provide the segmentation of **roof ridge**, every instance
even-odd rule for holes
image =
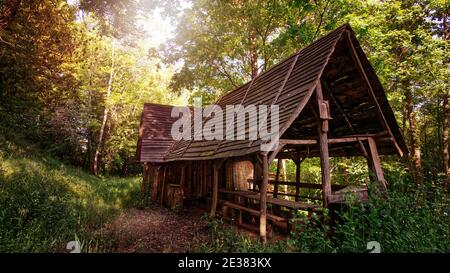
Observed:
[[[315,41],[299,50],[295,53],[273,66],[269,69],[259,74],[250,81],[223,95],[216,102],[217,105],[220,101],[239,90],[242,91],[244,86],[249,85],[246,89],[245,94],[241,100],[241,105],[245,102],[247,95],[252,87],[254,81],[263,76],[270,71],[272,71],[281,65],[293,60],[297,60],[306,49],[313,48],[322,42],[327,38],[331,40],[320,46],[327,46],[330,50],[325,60],[323,61],[322,68],[317,74],[314,79],[314,83],[307,92],[304,99],[298,103],[299,106],[289,111],[293,111],[289,115],[289,119],[285,121],[280,129],[280,137],[293,121],[292,116],[298,116],[309,99],[310,99],[312,92],[317,84],[317,79],[320,79],[324,69],[328,62],[330,57],[333,53],[335,47],[345,30],[349,28],[349,24],[344,24],[338,28],[319,38]],[[194,141],[192,138],[182,151],[180,157],[181,159]],[[210,156],[214,157],[224,141],[222,140],[216,146],[212,155]],[[164,157],[170,157],[170,154],[177,145],[175,143]],[[290,65],[292,69],[297,65],[297,61]],[[287,72],[284,77],[290,75],[293,71]],[[279,94],[275,103],[278,101],[282,94]],[[278,92],[283,91],[285,83],[283,85],[283,89],[279,88]],[[310,53],[306,54],[310,56]],[[176,141],[178,144],[180,141]]]
[[[304,108],[311,98],[313,92],[321,78],[326,67],[331,57],[335,51],[336,47],[342,36],[347,29],[351,29],[350,25],[347,23],[326,35],[323,36],[311,44],[306,47],[308,47],[321,40],[326,37],[332,36],[333,34],[339,33],[332,45],[330,51],[327,56],[321,69],[317,74],[316,78],[313,84],[308,91],[305,98],[294,110],[291,114],[289,118],[284,124],[282,128],[280,128],[278,139],[282,137],[280,136],[291,126],[294,121],[300,114]]]
[[[347,28],[351,29],[349,23],[346,23],[328,33],[318,38],[307,45],[301,48],[292,54],[275,64],[268,69],[258,74],[257,77],[261,76],[281,65],[284,63],[300,54],[301,52],[317,43],[325,38],[330,36],[337,32],[342,31],[342,32]],[[232,94],[240,88],[250,83],[251,83],[252,79],[243,84],[223,94],[217,99],[216,104],[222,99],[228,95]]]

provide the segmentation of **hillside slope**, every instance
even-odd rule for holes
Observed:
[[[0,252],[56,252],[65,251],[66,242],[73,240],[77,236],[84,243],[85,251],[103,251],[92,232],[109,221],[123,209],[137,205],[140,199],[139,178],[99,178],[88,174],[81,169],[65,165],[53,158],[44,155],[36,149],[24,146],[20,147],[10,142],[0,139]]]

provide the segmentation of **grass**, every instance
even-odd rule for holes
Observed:
[[[81,169],[65,165],[53,158],[44,156],[33,148],[23,148],[4,140],[0,140],[0,252],[69,252],[65,248],[68,241],[78,238],[82,243],[84,251],[108,251],[108,243],[93,232],[112,219],[124,208],[140,205],[140,182],[138,177],[131,178],[97,177],[88,174]]]

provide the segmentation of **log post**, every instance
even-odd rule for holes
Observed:
[[[275,178],[274,185],[273,197],[276,198],[277,198],[278,194],[278,189],[279,185],[278,185],[280,173],[281,163],[281,159],[278,159],[277,162],[277,167],[276,174]]]
[[[268,159],[267,154],[263,154],[262,158],[263,170],[263,178],[260,189],[260,228],[259,226],[260,232],[260,238],[262,243],[265,244],[267,243],[267,229],[266,225],[267,211],[267,197],[268,175]]]
[[[326,208],[328,205],[328,197],[331,196],[332,191],[331,188],[331,183],[330,166],[329,159],[328,136],[328,121],[330,117],[328,102],[323,100],[323,95],[320,80],[316,87],[317,107],[318,105],[320,121],[318,128],[319,142],[320,158],[322,174],[323,203]]]
[[[212,199],[210,215],[211,217],[215,217],[216,213],[217,204],[218,198],[218,187],[219,173],[219,169],[224,161],[223,159],[213,163],[213,188]]]
[[[154,168],[154,174],[152,184],[152,188],[151,192],[152,200],[153,203],[156,203],[158,198],[158,188],[160,173],[161,165],[154,165],[153,170]]]
[[[300,178],[301,172],[300,174],[301,168],[301,161],[298,155],[295,161],[296,167],[296,183],[295,200],[296,202],[299,201],[300,187]]]
[[[143,179],[141,187],[141,192],[147,194],[149,189],[149,174],[150,168],[148,163],[143,163]]]
[[[368,163],[370,175],[372,179],[371,178],[372,182],[373,180],[377,182],[380,190],[384,193],[387,189],[386,182],[381,165],[381,163],[378,152],[375,140],[371,137],[370,137],[366,140],[368,141],[369,151]]]
[[[167,164],[165,167],[164,165],[163,176],[162,185],[161,189],[160,204],[163,205],[165,190],[165,184],[167,168]]]
[[[254,161],[252,161],[253,165],[253,190],[260,190],[260,184],[262,177],[262,166],[260,161],[259,161],[256,157]]]
[[[182,193],[183,197],[184,196],[185,188],[184,190],[185,185],[185,181],[186,173],[185,168],[186,170],[186,165],[182,164],[180,168],[181,168],[180,181],[180,186]]]

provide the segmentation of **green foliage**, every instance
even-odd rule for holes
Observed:
[[[360,252],[364,250],[368,241],[377,241],[381,244],[382,252],[420,253],[425,252],[450,252],[449,238],[450,234],[450,223],[448,215],[450,208],[450,200],[440,187],[434,187],[432,181],[428,180],[424,188],[419,188],[412,183],[411,177],[402,175],[403,170],[399,169],[395,175],[390,171],[390,190],[388,200],[373,196],[367,206],[351,206],[342,216],[341,221],[336,228],[336,238],[340,252]]]
[[[48,156],[43,156],[33,148],[23,149],[9,142],[2,141],[0,153],[0,205],[2,209],[0,213],[0,252],[65,252],[65,244],[73,239],[76,233],[85,245],[85,250],[98,251],[104,250],[104,244],[96,239],[92,232],[107,222],[123,208],[139,205],[140,199],[139,178],[133,178],[124,179],[118,178],[98,178],[87,174],[78,168],[68,166]]]
[[[104,173],[127,175],[138,171],[133,164],[139,127],[140,115],[144,102],[170,103],[178,98],[166,91],[173,72],[173,67],[162,65],[158,59],[151,57],[144,45],[130,42],[127,38],[132,36],[139,41],[139,35],[135,33],[136,1],[80,1],[78,5],[67,4],[65,0],[56,1],[22,1],[18,8],[17,13],[8,23],[8,27],[0,32],[0,134],[12,140],[18,135],[23,136],[30,142],[36,143],[53,155],[68,163],[89,168],[92,164],[95,152],[98,148],[100,156],[100,170]],[[101,146],[99,142],[100,129],[104,116],[104,109],[107,109],[106,125]],[[113,60],[111,56],[113,43],[116,49],[114,74],[110,74]],[[138,12],[151,9],[153,4],[147,3]],[[111,93],[110,97],[105,96],[109,87]],[[107,84],[111,75],[111,85]]]
[[[257,237],[251,237],[240,234],[234,227],[226,225],[220,219],[212,218],[206,213],[201,219],[206,222],[209,233],[209,239],[205,242],[194,242],[195,247],[195,252],[208,253],[251,253],[274,252],[279,252],[283,251],[283,242],[281,241],[273,243],[263,246],[259,241]]]
[[[331,228],[327,223],[331,220],[328,216],[326,210],[324,214],[320,219],[315,213],[312,218],[313,219],[308,220],[304,215],[300,214],[297,216],[296,221],[301,220],[302,225],[298,223],[294,225],[297,232],[292,232],[291,236],[287,239],[287,243],[291,250],[302,253],[327,253],[336,252],[337,249],[334,243],[330,238],[331,232]]]

